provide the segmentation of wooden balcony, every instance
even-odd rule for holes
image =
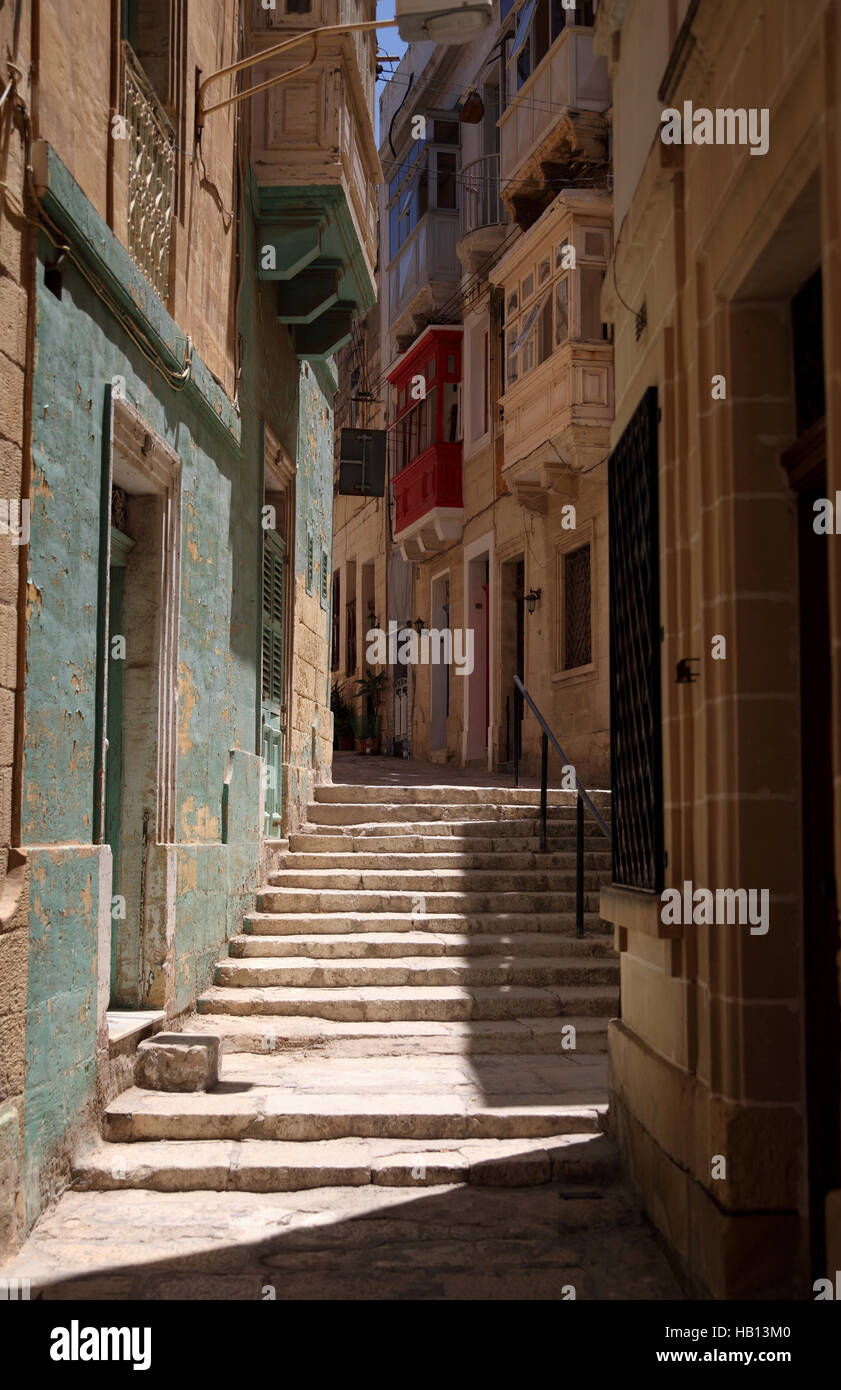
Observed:
[[[434,321],[439,310],[453,295],[462,274],[456,251],[459,230],[457,212],[448,210],[430,210],[423,216],[414,230],[394,257],[388,269],[391,330],[398,342],[414,338],[427,322]]]
[[[554,197],[561,184],[606,168],[608,155],[608,125],[603,113],[611,99],[606,61],[594,53],[592,30],[567,26],[517,92],[500,119],[500,173],[503,199],[513,219],[525,228],[531,225]]]
[[[430,446],[394,478],[395,514],[394,534],[406,559],[426,558],[460,539],[463,520],[462,475],[462,443],[439,442]]]

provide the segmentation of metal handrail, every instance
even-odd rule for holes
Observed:
[[[552,731],[519,677],[514,675],[515,698],[514,721],[514,785],[519,787],[520,743],[520,718],[521,698],[525,699],[541,726],[540,842],[540,851],[545,853],[547,846],[548,793],[548,749],[550,741],[565,766],[572,767]],[[584,829],[583,808],[586,803],[608,842],[612,844],[612,833],[575,772],[574,774],[576,791],[576,936],[583,936],[584,873],[583,868],[584,842]]]

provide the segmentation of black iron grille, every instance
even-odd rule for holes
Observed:
[[[662,887],[663,869],[662,753],[661,728],[658,525],[657,388],[649,388],[609,459],[610,667],[613,880],[618,884],[659,893]]]
[[[591,605],[590,546],[588,544],[566,554],[564,558],[564,670],[589,665],[592,659],[591,638]]]

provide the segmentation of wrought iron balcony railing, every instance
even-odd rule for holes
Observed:
[[[174,132],[160,103],[131,47],[123,42],[123,78],[124,108],[130,143],[128,185],[128,247],[130,255],[164,302],[168,297],[175,161]]]
[[[476,159],[463,168],[461,174],[461,197],[459,238],[482,228],[506,224],[510,220],[500,196],[500,154],[489,154]]]

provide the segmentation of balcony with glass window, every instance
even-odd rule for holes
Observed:
[[[445,305],[452,299],[461,275],[456,249],[459,236],[457,189],[459,150],[459,123],[452,113],[427,116],[427,137],[412,140],[399,166],[390,173],[387,204],[388,274],[390,328],[399,346],[407,346],[428,323],[441,316]]]
[[[396,400],[396,420],[390,428],[390,471],[393,496],[394,536],[406,560],[421,560],[460,540],[464,517],[462,493],[462,447],[460,409],[462,327],[429,327],[396,362],[388,374]]]
[[[606,325],[601,322],[601,291],[612,244],[611,202],[608,195],[582,190],[562,195],[533,231],[519,241],[492,271],[491,279],[502,287],[504,314],[504,476],[521,503],[537,511],[545,511],[550,491],[575,498],[580,474],[598,463],[608,451],[613,410],[613,350]]]
[[[561,0],[522,0],[512,17],[513,38],[506,40],[506,103],[499,125],[501,194],[513,220],[525,229],[534,223],[562,186],[605,180],[608,160],[608,126],[604,113],[611,102],[606,60],[593,52],[594,3],[584,0],[573,10],[565,10]]]
[[[257,276],[278,282],[278,318],[291,329],[298,357],[322,362],[350,339],[352,321],[376,301],[374,270],[377,252],[376,188],[383,178],[373,132],[376,40],[373,33],[320,37],[314,61],[307,63],[314,50],[308,42],[253,68],[249,77],[253,87],[284,71],[305,67],[292,79],[256,95],[251,104],[251,163],[257,186]],[[271,8],[252,0],[251,50],[254,54],[277,44],[295,32],[374,17],[374,0],[278,0]]]

